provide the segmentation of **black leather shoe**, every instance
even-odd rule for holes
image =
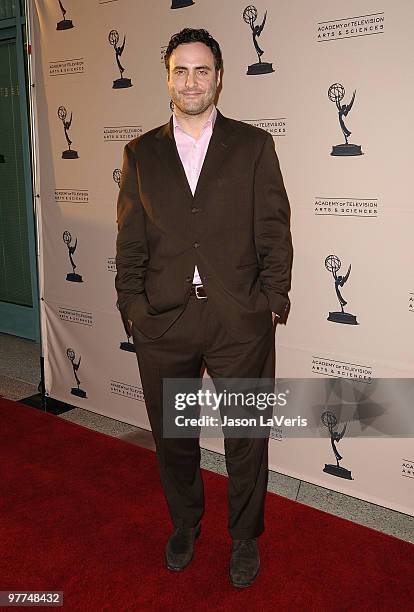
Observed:
[[[171,571],[179,571],[185,568],[192,560],[195,539],[199,537],[201,530],[200,522],[196,527],[176,528],[174,532],[171,536],[167,544],[165,553],[167,566]]]
[[[234,587],[249,587],[254,581],[259,573],[260,565],[260,557],[256,539],[245,539],[243,540],[233,540],[231,560],[230,563],[230,580]]]

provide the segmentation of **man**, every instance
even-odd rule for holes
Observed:
[[[167,568],[181,571],[191,560],[204,509],[204,497],[200,466],[200,442],[194,438],[163,438],[162,378],[199,378],[204,365],[212,378],[274,378],[274,320],[284,321],[288,311],[292,250],[289,222],[290,210],[271,135],[262,130],[224,117],[214,104],[221,77],[222,59],[219,45],[206,31],[186,28],[171,38],[165,57],[168,85],[173,115],[167,124],[146,133],[126,145],[118,203],[117,276],[118,305],[125,325],[133,335],[148,414],[154,437],[162,484],[174,527],[166,548]],[[226,465],[229,477],[229,510],[228,527],[233,540],[230,565],[230,580],[236,587],[250,586],[258,574],[260,563],[257,539],[264,530],[264,505],[268,473],[268,438],[225,438]]]

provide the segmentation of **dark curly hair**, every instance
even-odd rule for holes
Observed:
[[[173,51],[176,48],[181,44],[196,42],[201,42],[210,48],[214,56],[215,68],[218,72],[222,67],[222,55],[220,47],[217,41],[211,36],[207,30],[203,29],[184,28],[179,32],[173,35],[170,40],[164,57],[165,67],[169,73],[169,68],[170,58]]]

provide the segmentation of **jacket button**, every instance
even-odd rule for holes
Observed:
[[[197,242],[195,242],[193,245],[194,248],[197,248],[201,245]]]
[[[196,213],[200,211],[200,209],[196,207],[192,207],[191,209],[191,213]]]

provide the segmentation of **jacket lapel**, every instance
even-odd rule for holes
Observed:
[[[183,191],[187,197],[193,198],[192,192],[188,183],[184,168],[180,159],[173,134],[173,126],[172,115],[169,122],[160,128],[156,135],[158,146],[158,152],[162,165],[165,166],[171,177]]]
[[[225,159],[230,153],[230,138],[231,134],[230,123],[217,109],[217,116],[213,131],[206,154],[195,192],[195,197],[208,187],[211,182],[215,180],[221,175],[222,167],[224,165]]]

